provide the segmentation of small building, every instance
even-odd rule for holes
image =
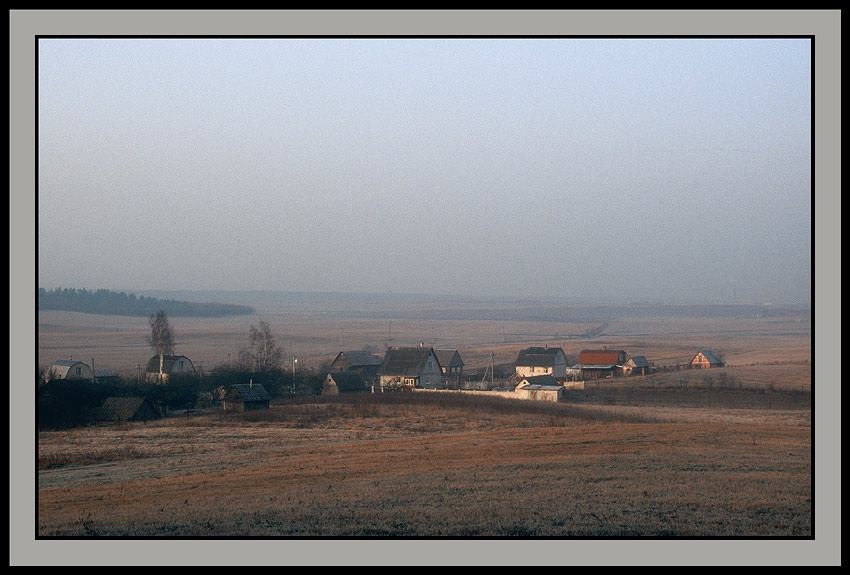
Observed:
[[[434,348],[421,345],[417,347],[392,347],[388,348],[378,372],[381,390],[405,388],[411,389],[418,387],[432,389],[438,388],[441,382],[442,370]]]
[[[162,359],[162,381],[160,382],[160,355],[155,355],[149,359],[145,368],[145,380],[149,382],[159,383],[167,383],[169,377],[184,374],[195,372],[194,366],[191,360],[185,356],[181,355],[164,355]]]
[[[567,364],[566,357],[563,351],[560,347],[552,348],[548,347],[530,347],[520,352],[515,363],[515,370],[517,379],[542,375],[550,375],[558,379],[562,379],[566,377],[566,372]]]
[[[339,352],[330,367],[330,372],[337,372],[352,371],[360,373],[365,379],[372,379],[376,378],[381,364],[381,359],[369,351],[362,350],[358,351],[347,351]]]
[[[104,402],[101,407],[96,410],[94,417],[97,421],[145,421],[159,419],[161,416],[160,410],[148,399],[144,397],[109,397]]]
[[[320,394],[325,396],[346,394],[363,393],[367,393],[371,391],[370,387],[362,375],[355,371],[341,371],[328,373],[322,383]]]
[[[463,371],[464,363],[458,351],[453,349],[434,349],[441,367],[441,370],[444,378],[452,380],[460,380],[463,376]]]
[[[95,381],[98,383],[111,384],[115,384],[120,382],[120,378],[117,372],[112,370],[100,369],[95,369]]]
[[[630,356],[623,365],[623,373],[628,376],[633,375],[646,375],[650,373],[650,364],[646,357],[641,355]]]
[[[598,379],[609,378],[622,373],[622,368],[626,361],[628,356],[624,350],[609,350],[607,348],[600,350],[582,350],[579,355],[579,366],[582,378],[589,379]]]
[[[690,367],[695,368],[705,368],[722,367],[724,364],[711,350],[700,350],[689,363]]]
[[[67,360],[61,359],[51,363],[44,377],[49,381],[55,379],[78,380],[93,380],[93,375],[92,368],[87,364],[83,362],[70,359]]]
[[[515,393],[519,394],[528,399],[533,400],[557,402],[563,401],[565,397],[565,388],[560,384],[556,378],[550,375],[524,377],[514,389]]]
[[[235,384],[231,386],[222,401],[222,407],[225,411],[236,412],[242,412],[263,409],[269,409],[271,397],[262,385],[250,382],[247,384]]]

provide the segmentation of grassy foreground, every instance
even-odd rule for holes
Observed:
[[[710,417],[689,417],[686,409],[659,411],[471,397],[464,395],[407,393],[325,400],[321,398],[275,405],[269,410],[241,415],[217,413],[174,416],[164,420],[39,433],[37,537],[458,537],[613,537],[812,537],[811,429],[808,412],[728,411],[713,410]]]

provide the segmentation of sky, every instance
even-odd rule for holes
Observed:
[[[38,41],[37,74],[37,249],[39,286],[123,290],[258,290],[448,294],[496,297],[555,297],[636,302],[810,304],[812,295],[812,48],[806,38],[327,38],[43,38]]]

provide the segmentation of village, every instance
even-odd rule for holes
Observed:
[[[465,373],[462,355],[459,349],[436,349],[421,343],[416,346],[393,346],[388,348],[382,358],[368,350],[339,351],[311,393],[323,396],[400,392],[459,392],[535,401],[564,402],[567,389],[584,389],[587,383],[648,375],[658,368],[643,355],[632,355],[622,349],[584,349],[579,354],[577,363],[571,363],[561,347],[533,346],[520,350],[513,365],[513,373],[494,380],[494,365],[484,370],[483,377]],[[260,383],[250,378],[247,382],[230,384],[227,389],[220,387],[215,393],[204,392],[199,403],[229,412],[241,412],[270,408],[273,395]],[[126,421],[156,419],[166,414],[167,409],[143,396],[107,397],[91,418],[98,421]],[[183,355],[155,355],[149,359],[142,373],[139,365],[139,376],[147,383],[168,386],[169,380],[199,375],[191,359]],[[114,371],[96,369],[82,361],[56,360],[46,371],[45,381],[67,380],[100,383],[116,382],[120,379]],[[723,367],[723,362],[711,350],[698,350],[689,362],[675,366],[675,369],[701,369]]]

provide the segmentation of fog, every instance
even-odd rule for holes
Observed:
[[[320,292],[420,293],[510,297],[553,297],[644,302],[809,304],[812,284],[812,47],[809,39],[577,39],[320,38],[190,39],[39,39],[38,44],[37,269],[39,286],[126,290],[274,290]]]

